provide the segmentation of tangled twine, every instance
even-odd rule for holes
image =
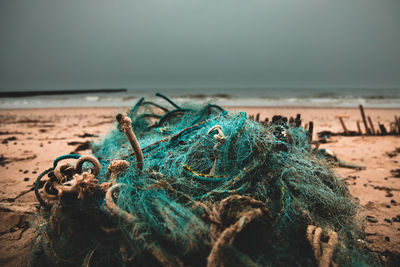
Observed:
[[[142,99],[128,112],[128,116],[117,114],[118,127],[98,145],[94,145],[94,156],[66,155],[56,159],[52,167],[40,174],[35,183],[35,193],[44,210],[43,222],[40,226],[42,245],[50,264],[94,266],[106,261],[108,265],[135,266],[268,266],[285,265],[312,266],[347,265],[354,261],[366,262],[365,257],[352,241],[358,238],[357,205],[353,202],[347,189],[312,148],[310,142],[310,134],[300,126],[299,118],[288,120],[282,117],[274,117],[272,123],[248,119],[245,113],[230,115],[218,106],[209,104],[200,109],[178,105],[168,98],[160,94],[175,110]],[[68,159],[76,160],[75,164],[63,162]]]

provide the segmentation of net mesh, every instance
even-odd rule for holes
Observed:
[[[101,142],[93,144],[93,154],[101,163],[101,171],[95,178],[97,182],[91,195],[77,199],[76,194],[57,196],[35,219],[39,232],[36,248],[33,252],[33,265],[77,265],[92,266],[110,264],[126,266],[265,266],[296,265],[307,266],[322,265],[324,258],[341,266],[369,264],[377,264],[373,257],[361,246],[363,220],[359,212],[359,206],[350,195],[345,183],[335,174],[327,161],[316,153],[310,144],[310,134],[305,129],[282,120],[264,124],[248,118],[245,113],[232,114],[215,105],[194,106],[189,104],[178,106],[163,95],[172,107],[166,107],[141,99],[128,113],[133,131],[137,138],[144,157],[144,166],[142,170],[137,168],[136,157],[126,136],[118,124]],[[118,160],[125,160],[125,168],[110,173],[110,166]],[[333,233],[337,235],[337,242],[329,249],[329,242],[335,242]],[[43,186],[38,178],[37,187]]]

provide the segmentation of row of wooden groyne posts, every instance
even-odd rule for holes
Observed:
[[[318,133],[318,137],[327,136],[337,135],[346,136],[362,136],[364,135],[369,136],[400,135],[400,116],[394,116],[394,120],[390,123],[388,128],[381,122],[374,123],[370,116],[366,115],[363,105],[359,105],[361,116],[361,121],[357,119],[357,131],[349,130],[345,123],[344,119],[349,118],[347,114],[335,116],[340,122],[344,132],[333,133],[335,132],[325,131]],[[297,127],[301,127],[301,119],[300,114],[297,114],[296,118],[290,117],[289,121],[286,117],[275,115],[277,116],[273,116],[271,123],[273,123],[280,120],[286,123],[292,124]],[[310,139],[312,136],[313,126],[313,122],[311,121],[304,126],[310,133]],[[250,119],[254,119],[256,121],[260,121],[260,114],[258,113],[255,115],[250,115]],[[267,118],[261,123],[269,124],[269,118]]]

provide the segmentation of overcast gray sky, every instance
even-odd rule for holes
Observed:
[[[30,1],[0,0],[0,90],[36,89],[137,88],[216,88],[247,87],[268,88],[277,87],[400,88],[400,0],[394,0],[163,0],[134,0],[128,1],[112,0],[34,0]]]

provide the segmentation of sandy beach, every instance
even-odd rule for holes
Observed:
[[[71,153],[90,154],[89,142],[101,138],[115,126],[115,115],[127,108],[65,108],[61,109],[28,109],[0,110],[0,262],[0,266],[20,266],[29,254],[36,235],[35,230],[29,226],[32,216],[37,210],[38,204],[33,191],[33,184],[39,173],[52,166],[53,160],[58,156]],[[382,255],[400,254],[400,136],[334,136],[327,144],[321,144],[320,148],[328,148],[335,152],[339,159],[366,167],[365,171],[343,168],[335,169],[346,182],[352,195],[358,199],[363,209],[362,214],[367,217],[366,230],[366,244],[371,250],[382,252]],[[345,122],[349,130],[357,131],[356,122],[362,120],[358,108],[325,109],[321,108],[287,108],[244,107],[240,108],[227,108],[232,111],[245,111],[250,115],[260,114],[261,121],[274,115],[293,116],[300,113],[304,124],[313,121],[314,125],[314,141],[317,137],[317,132],[323,131],[342,132],[342,127],[335,115],[349,115]],[[389,130],[389,123],[394,120],[395,115],[400,116],[400,109],[365,109],[374,123],[382,122]]]

